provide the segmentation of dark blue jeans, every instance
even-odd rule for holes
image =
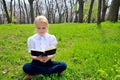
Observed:
[[[44,63],[40,62],[36,60],[34,60],[30,63],[26,63],[23,67],[23,71],[28,74],[31,75],[35,75],[39,74],[48,75],[55,73],[60,73],[66,69],[67,67],[66,63],[62,62],[57,62],[49,60],[48,62]]]

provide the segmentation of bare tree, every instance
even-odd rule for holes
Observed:
[[[110,7],[108,5],[108,1],[110,0],[102,0],[102,12],[101,21],[105,21],[106,12],[108,7]]]
[[[76,0],[74,7],[75,11],[74,9],[75,13],[75,17],[74,22],[78,22],[78,15],[77,4],[78,0]]]
[[[4,14],[0,14],[0,24],[4,23],[3,22],[2,17],[4,16],[2,15]],[[0,0],[0,9],[1,13],[3,12],[2,9],[2,2]]]
[[[83,13],[84,5],[84,0],[78,0],[79,4],[79,8],[78,13],[79,11],[79,22],[82,23],[83,21],[83,15],[84,17]]]
[[[10,3],[10,19],[12,23],[12,12],[13,12],[12,8],[12,4],[13,0],[11,0]]]
[[[97,20],[97,24],[100,24],[101,22],[101,8],[102,0],[98,0],[98,7]]]
[[[120,5],[120,0],[112,0],[112,1],[109,12],[108,16],[108,20],[115,22],[117,22],[118,18],[119,9]]]
[[[92,10],[93,8],[94,0],[91,0],[90,8],[88,14],[88,21],[87,19],[88,23],[90,23],[91,19]]]
[[[50,0],[52,1],[52,8],[51,6],[52,10],[51,8],[52,12],[52,17],[51,17],[53,22],[51,23],[56,23],[56,21],[55,16],[57,11],[56,7],[55,2],[54,0]]]
[[[25,10],[23,5],[21,5],[21,9],[22,15],[22,23],[26,23],[25,18]],[[23,4],[23,1],[21,1],[21,4]]]
[[[65,8],[65,16],[66,20],[65,18],[66,22],[68,22],[68,9],[67,2],[66,1],[68,0],[64,0]]]
[[[44,9],[43,5],[44,7],[43,2],[44,1],[41,1],[37,0],[39,1],[37,5],[38,5],[38,15],[41,15],[43,13]]]
[[[2,3],[4,2],[0,1],[0,12],[1,10],[0,19],[0,24],[2,24],[4,20],[3,19],[3,7]]]
[[[87,0],[28,0],[28,4],[25,0],[18,0],[18,2],[15,1],[17,0],[1,0],[2,4],[1,6],[0,4],[1,9],[0,20],[3,21],[5,21],[1,23],[7,22],[6,21],[5,19],[7,19],[8,24],[9,23],[13,22],[11,21],[17,20],[19,24],[20,23],[33,23],[34,19],[35,16],[40,15],[45,15],[48,19],[49,23],[55,23],[70,22],[75,21],[73,22],[78,22],[83,23],[85,20],[84,12],[86,12],[86,9],[84,9],[84,5]],[[102,22],[100,21],[105,21],[106,17],[106,14],[107,10],[109,7],[108,2],[111,0],[91,0],[89,8],[88,15],[86,16],[88,24],[89,23],[94,21],[95,23],[96,19],[97,19],[97,23],[99,24]],[[116,22],[118,20],[118,16],[120,4],[120,0],[112,0],[112,3],[109,10],[107,18],[108,20]],[[97,10],[94,7],[95,3],[98,3],[98,10],[96,15],[95,16],[97,15],[97,18],[94,18],[93,18],[92,14],[95,14],[93,11],[93,9]],[[8,5],[5,4],[9,3],[8,4]],[[86,4],[88,4],[87,2]],[[91,19],[92,17],[92,21]],[[85,6],[86,8],[86,5]],[[15,16],[15,19],[14,18]]]
[[[20,22],[19,23],[23,22],[22,21],[22,17],[21,19],[22,16],[21,13],[22,13],[21,9],[21,5],[20,0],[18,0],[19,8],[19,10],[20,14],[19,12],[20,17],[18,18],[20,18]]]
[[[3,5],[6,15],[6,16],[8,23],[11,23],[11,20],[8,13],[6,2],[7,1],[3,0]]]
[[[34,21],[34,15],[33,2],[35,0],[28,0],[28,1],[30,5],[30,11],[31,19],[31,23],[35,22]]]
[[[25,2],[25,0],[23,0],[24,4],[25,12],[27,20],[27,23],[29,23],[29,16],[27,6]]]
[[[47,13],[46,12],[49,23],[51,23],[51,13],[52,15],[50,8],[50,1],[49,0],[45,0],[45,5]]]
[[[14,0],[14,14],[13,14],[15,18],[16,9],[15,11],[16,7],[15,9],[16,5],[16,1]]]
[[[73,20],[74,15],[73,12],[73,7],[75,4],[75,0],[70,0],[70,22],[74,21]]]
[[[42,1],[36,0],[35,1],[35,15],[38,16],[36,15],[41,15],[42,13],[41,4],[42,6]]]
[[[58,0],[55,0],[56,4],[56,7],[58,11],[59,19],[59,23],[63,22],[62,21],[62,18],[64,14],[64,7],[63,2],[62,4],[63,0],[60,0],[61,2],[58,2]]]

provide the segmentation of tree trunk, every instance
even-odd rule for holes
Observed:
[[[79,22],[82,23],[83,23],[83,15],[84,17],[83,13],[84,5],[84,1],[83,0],[79,0],[79,11],[78,9],[79,15]]]
[[[3,15],[4,11],[2,3],[3,5],[3,1],[0,1],[0,6],[1,10],[2,22],[3,24],[4,22],[3,18],[4,20],[4,13]]]
[[[8,23],[12,23],[11,22],[8,12],[6,4],[6,2],[7,1],[3,0],[3,5],[6,15]]]
[[[3,22],[3,7],[2,9],[3,5],[2,7],[2,1],[0,1],[0,8],[1,12],[0,19],[0,24],[4,23]]]
[[[97,20],[97,24],[100,24],[101,22],[101,8],[102,0],[98,0],[98,7]]]
[[[10,19],[12,23],[12,1],[14,0],[11,0],[10,3]]]
[[[91,0],[90,8],[88,14],[88,23],[92,22],[91,21],[91,16],[93,7],[94,1],[95,0]]]
[[[49,0],[45,0],[45,4],[47,12],[47,18],[49,23],[51,23],[50,16],[50,8],[49,4],[50,6]]]
[[[65,8],[65,10],[66,22],[68,22],[68,9],[67,5],[66,0],[64,0]]]
[[[35,16],[39,15],[38,14],[38,1],[35,1]]]
[[[60,6],[59,5],[58,0],[55,0],[56,4],[56,9],[57,7],[59,17],[59,21],[57,22],[61,23],[62,21],[63,16],[65,11],[63,11],[64,9],[63,3],[62,2]],[[61,1],[63,2],[63,0]]]
[[[29,23],[29,17],[28,10],[26,5],[25,0],[23,0],[24,2],[25,11],[27,19],[27,23]]]
[[[31,23],[35,22],[34,21],[34,14],[33,5],[33,1],[35,0],[28,0],[28,1],[30,5],[30,11],[31,19]]]
[[[14,7],[13,5],[14,9],[14,13],[13,14],[14,18],[17,19],[16,17],[16,0],[14,0]],[[17,23],[17,20],[13,20],[15,21],[12,23]]]
[[[60,11],[57,0],[55,0],[56,4],[56,8],[58,9],[59,19],[59,23],[61,23]]]
[[[15,10],[16,12],[15,8],[16,4],[15,0],[14,1],[14,14],[13,14],[15,18]]]
[[[41,15],[43,10],[43,6],[42,8],[43,5],[42,0],[39,4],[38,2],[39,6],[38,7],[38,14]]]
[[[75,17],[74,22],[77,23],[78,21],[78,10],[75,10]],[[76,0],[75,4],[77,7],[77,4],[78,0]]]
[[[40,15],[41,13],[39,15],[40,10],[39,12],[39,0],[36,0],[35,7],[36,5],[36,16]],[[41,4],[40,3],[40,5],[41,5]]]
[[[52,0],[52,7],[53,13],[52,14],[53,24],[56,23],[56,17],[55,17],[57,10],[56,5],[54,5],[55,1],[56,0]]]
[[[20,17],[20,22],[19,23],[23,22],[22,21],[21,15],[22,17],[21,12],[21,5],[20,0],[18,0],[19,8],[20,14],[18,15],[20,15],[19,19]]]
[[[120,4],[120,0],[112,0],[112,1],[109,12],[107,19],[113,22],[117,22],[118,20],[118,16]]]
[[[103,0],[102,5],[102,12],[101,21],[105,21],[105,17],[108,6],[108,2],[105,1],[107,0]]]
[[[74,4],[75,6],[75,0],[70,0],[70,22],[71,22],[75,21],[73,19],[74,14],[73,9]]]
[[[26,23],[25,16],[25,11],[24,12],[25,8],[24,10],[24,6],[21,5],[22,17],[22,23]],[[22,2],[21,2],[22,4],[24,3]]]

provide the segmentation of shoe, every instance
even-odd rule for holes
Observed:
[[[58,73],[58,77],[62,77],[62,73]]]
[[[29,80],[34,76],[32,76],[28,74],[22,79],[25,80]]]

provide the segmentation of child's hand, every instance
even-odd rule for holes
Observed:
[[[47,56],[43,56],[43,62],[46,63],[50,58]]]
[[[54,53],[53,55],[43,56],[43,62],[45,63],[54,57]]]
[[[46,56],[37,56],[39,57],[35,56],[34,56],[30,54],[30,56],[33,60],[37,60],[41,62],[45,63],[51,58],[49,58]]]
[[[35,59],[41,62],[45,63],[54,57],[54,55],[51,55],[47,56],[39,56]]]
[[[37,59],[38,61],[43,62],[45,61],[44,57],[42,56],[38,56]]]

